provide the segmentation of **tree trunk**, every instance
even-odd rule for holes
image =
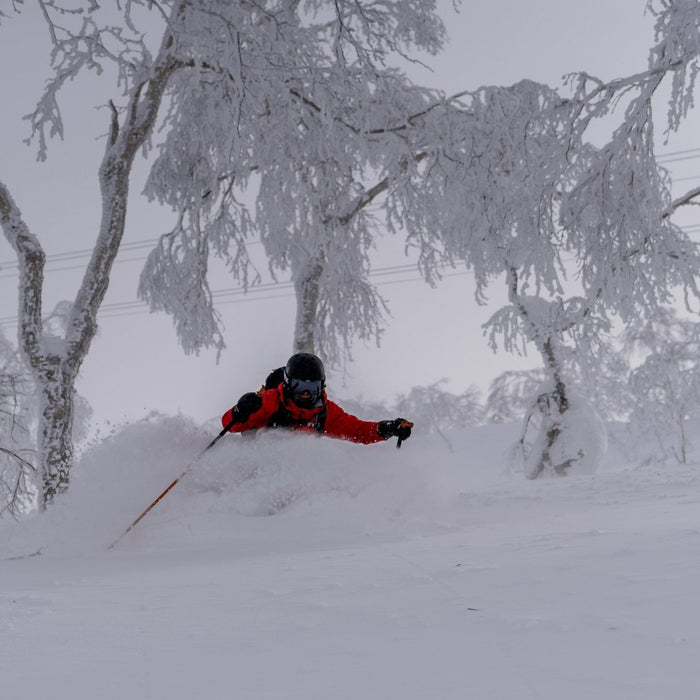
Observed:
[[[301,352],[316,353],[315,330],[320,290],[320,280],[323,270],[323,264],[319,258],[311,258],[303,263],[295,275],[296,313],[293,352]]]
[[[69,483],[70,469],[73,459],[73,444],[72,437],[75,384],[75,377],[67,371],[60,355],[49,355],[44,361],[44,365],[39,373],[41,398],[37,442],[38,456],[41,469],[42,486],[39,505],[42,510],[59,495],[67,490]]]
[[[551,337],[538,347],[545,362],[546,368],[552,379],[554,390],[537,398],[537,406],[542,415],[543,421],[542,429],[544,434],[537,463],[535,467],[527,476],[532,479],[536,478],[549,467],[557,474],[564,475],[574,460],[569,459],[560,464],[552,458],[552,452],[562,433],[561,419],[569,407],[569,403],[565,385],[561,377],[561,370],[554,351]]]
[[[319,344],[316,334],[319,301],[320,297],[320,282],[324,269],[324,255],[321,253],[307,258],[297,265],[293,273],[296,301],[296,313],[293,346],[293,352],[308,352],[316,355]],[[323,218],[323,225],[329,228],[329,239],[332,235],[330,227],[337,225],[348,227],[354,217],[388,189],[390,179],[386,177],[349,201],[343,201],[339,194],[337,209]],[[415,159],[418,163],[425,158],[426,153],[419,153]]]
[[[563,379],[563,365],[557,354],[557,341],[554,330],[546,327],[541,327],[530,315],[527,308],[520,299],[517,271],[513,268],[508,269],[509,299],[517,310],[528,331],[527,335],[532,339],[541,355],[547,372],[552,380],[553,390],[537,398],[537,408],[541,413],[543,421],[542,428],[542,443],[536,443],[539,447],[539,455],[536,462],[532,460],[534,466],[527,475],[530,479],[534,479],[541,475],[547,468],[551,468],[556,474],[564,475],[576,458],[567,459],[562,462],[553,459],[552,452],[562,434],[562,418],[570,406],[566,386]]]

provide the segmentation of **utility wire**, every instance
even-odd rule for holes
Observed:
[[[89,258],[92,254],[92,248],[65,252],[47,256],[46,263],[47,268],[54,263]],[[19,269],[19,263],[15,260],[0,262],[0,280],[7,279],[14,279]],[[156,238],[121,245],[120,252],[128,253],[150,248],[160,239]],[[117,257],[114,264],[144,261],[148,255],[140,255],[128,258]],[[46,271],[54,273],[84,269],[82,265],[71,266],[47,269]],[[700,224],[692,224],[679,227],[689,233],[700,228]],[[262,242],[256,239],[246,243],[246,245],[258,245]],[[680,179],[697,179],[700,175]]]
[[[46,265],[58,262],[66,262],[90,257],[93,252],[93,248],[67,251],[46,256]],[[160,239],[156,238],[130,243],[125,243],[120,246],[120,252],[129,252],[152,247]],[[0,261],[0,271],[19,270],[19,265],[18,260]],[[65,268],[69,270],[75,268]],[[119,257],[116,261],[119,262]]]
[[[212,291],[212,298],[216,300],[218,305],[224,305],[234,303],[242,303],[294,296],[294,284],[290,281],[264,283],[246,288],[242,287],[230,287]],[[394,283],[424,281],[422,275],[416,274],[416,267],[415,263],[381,267],[369,272],[369,277],[386,278],[376,282],[379,287]],[[140,300],[133,300],[103,304],[98,312],[98,316],[102,318],[151,313],[146,303]],[[0,317],[0,324],[15,325],[19,319],[15,316]],[[469,274],[465,271],[443,273],[443,277]],[[407,273],[412,273],[408,277],[398,280],[390,278]],[[268,295],[274,292],[274,296]]]
[[[234,287],[212,291],[212,298],[217,299],[219,304],[241,303],[294,296],[286,291],[293,288],[292,282],[271,282],[246,288]],[[45,260],[49,272],[61,272],[82,269],[84,265],[74,265],[56,268],[51,266],[58,263],[76,261],[90,257],[94,249],[77,249],[49,255]],[[100,317],[107,318],[150,312],[144,301],[134,300],[102,305],[98,313]],[[700,147],[657,154],[657,161],[661,163],[670,163],[700,158]],[[161,239],[159,237],[123,244],[120,248],[120,253],[136,252],[152,248]],[[370,277],[399,274],[415,270],[415,264],[379,268],[371,272]],[[0,280],[15,278],[19,268],[18,260],[0,261]],[[115,264],[122,263],[139,262],[145,260],[148,255],[140,255],[135,257],[117,257]],[[407,279],[377,282],[378,285],[418,281],[424,279],[419,275],[413,275]],[[18,321],[16,316],[0,317],[0,324],[14,324]],[[694,233],[700,230],[700,224],[680,227],[688,233]],[[674,182],[697,180],[700,175],[675,178]],[[271,296],[262,296],[272,290],[284,293]],[[466,271],[449,273],[443,276],[464,275]],[[261,244],[260,240],[247,241],[246,245]]]
[[[241,298],[223,298],[218,301],[217,306],[223,306],[242,303],[265,301],[276,299],[291,298],[295,296],[294,292],[290,291],[274,294],[249,296],[258,287],[249,289],[247,294],[242,292],[229,295]],[[105,314],[97,313],[103,318],[113,318],[125,316],[143,315],[150,312],[143,302],[133,302],[135,309],[121,311],[117,310],[113,311],[107,310]],[[412,282],[425,282],[424,278],[419,275],[414,275],[403,279],[392,279],[376,282],[376,286],[387,286]],[[443,278],[469,275],[469,270],[442,273]],[[293,289],[293,283],[279,283],[279,290]],[[0,323],[5,323],[5,320],[0,318]],[[271,290],[267,289],[261,291],[268,292]]]
[[[671,152],[661,153],[657,154],[657,161],[671,162],[677,160],[683,160],[695,158],[700,158],[700,148],[690,148]]]
[[[700,178],[700,174],[695,174],[697,175],[688,176],[677,178],[673,178],[673,182],[676,183],[685,181],[696,180]]]
[[[289,281],[264,283],[247,287],[229,287],[212,291],[212,298],[217,300],[218,304],[223,305],[234,303],[243,303],[292,296],[293,283]],[[103,304],[98,312],[99,316],[103,318],[149,313],[151,311],[141,299]],[[377,268],[369,272],[369,277],[383,277],[414,272],[417,266],[413,263]],[[89,256],[93,252],[89,250],[76,250],[51,256],[51,261],[59,261]],[[377,282],[377,286],[398,282],[425,281],[421,275],[411,275],[403,280],[386,280]],[[151,246],[159,239],[151,239],[145,241],[128,244],[130,250],[135,250]],[[0,317],[0,324],[17,324],[17,315]],[[680,227],[690,234],[700,232],[700,224]],[[145,260],[146,255],[132,258],[118,260],[115,262],[134,262]],[[56,272],[81,268],[81,265],[63,268],[57,268],[50,271]],[[0,280],[16,276],[14,274],[0,275]],[[444,274],[445,278],[454,274],[468,274],[464,272]],[[263,296],[270,292],[275,292],[275,296]],[[253,241],[250,243],[260,243],[260,241]]]
[[[93,248],[73,250],[48,255],[46,259],[47,265],[59,262],[65,262],[90,257],[93,252]],[[657,154],[657,161],[669,162],[696,159],[700,158],[700,147]],[[160,241],[160,237],[127,243],[123,243],[120,247],[120,252],[128,252],[150,248]],[[0,272],[7,272],[18,269],[19,265],[16,259],[0,261]],[[117,258],[115,263],[137,261],[146,257],[123,259]],[[675,183],[682,180],[696,179],[700,175],[674,179]],[[248,245],[254,245],[262,243],[258,238],[245,243]],[[75,267],[50,270],[53,271],[60,271],[76,269]],[[379,212],[379,206],[371,207]],[[0,274],[0,279],[8,276]]]

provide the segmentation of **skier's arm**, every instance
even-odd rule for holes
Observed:
[[[267,422],[267,417],[262,421],[262,416],[256,415],[262,413],[263,401],[261,393],[249,392],[242,396],[234,406],[222,416],[222,423],[223,427],[228,427],[230,432],[243,432],[247,430],[264,426]]]
[[[328,410],[324,433],[330,437],[343,439],[362,444],[370,444],[384,441],[393,436],[399,436],[398,430],[401,429],[401,439],[405,439],[410,435],[412,424],[400,418],[393,421],[364,421],[346,412],[332,401],[328,401]],[[397,421],[402,422],[405,426],[399,429]]]

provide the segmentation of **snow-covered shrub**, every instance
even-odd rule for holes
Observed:
[[[415,431],[429,434],[436,433],[450,445],[446,432],[450,430],[478,424],[483,421],[483,408],[480,402],[480,395],[477,387],[470,387],[459,395],[446,391],[442,387],[447,380],[443,379],[428,386],[414,386],[409,393],[398,397],[395,409],[396,414],[415,422]]]
[[[665,310],[658,317],[641,328],[628,331],[625,337],[627,353],[644,358],[631,372],[629,383],[633,401],[630,413],[630,429],[636,441],[651,436],[655,437],[655,445],[650,445],[647,439],[641,440],[647,451],[645,460],[665,461],[670,458],[680,463],[686,462],[691,444],[687,423],[700,417],[700,324],[694,321],[678,319],[673,311]]]
[[[513,460],[516,466],[520,467],[528,478],[536,478],[541,475],[578,475],[595,473],[599,468],[607,450],[607,435],[605,426],[592,404],[575,392],[567,392],[567,408],[562,412],[551,388],[545,386],[525,416],[521,437],[512,449]]]
[[[0,331],[0,513],[19,517],[30,509],[36,497],[35,469],[33,465],[34,455],[29,434],[30,414],[31,382],[15,350]]]

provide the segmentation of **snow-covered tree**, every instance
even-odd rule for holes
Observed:
[[[589,434],[582,435],[586,440],[582,444],[561,448],[561,442],[571,442],[571,436],[565,434],[565,429],[573,424],[570,416],[571,404],[570,385],[575,378],[595,373],[597,367],[591,367],[592,359],[600,356],[597,346],[601,344],[601,337],[607,329],[607,322],[600,328],[592,325],[587,318],[589,307],[585,300],[575,297],[564,302],[561,298],[549,302],[539,296],[530,296],[519,293],[517,273],[513,268],[508,274],[511,304],[495,314],[489,322],[493,345],[495,335],[502,334],[507,349],[511,349],[515,338],[520,338],[533,344],[543,359],[545,380],[525,417],[525,432],[536,415],[540,436],[535,442],[527,459],[529,465],[527,472],[533,479],[548,468],[561,475],[593,451],[600,452],[599,446],[592,443]],[[562,461],[558,462],[555,453]]]
[[[314,2],[305,4],[306,13],[299,13],[299,3],[286,3],[285,10],[266,23],[236,26],[252,35],[241,42],[235,70],[241,74],[240,86],[230,85],[231,70],[219,76],[205,69],[205,80],[194,81],[187,74],[175,78],[170,96],[173,106],[165,120],[169,127],[151,174],[146,193],[179,212],[179,225],[152,254],[142,275],[139,293],[154,308],[171,313],[186,351],[196,351],[209,344],[221,349],[223,342],[206,277],[208,251],[228,258],[233,275],[246,287],[250,282],[244,245],[246,236],[259,232],[273,274],[289,271],[298,299],[293,349],[319,352],[331,363],[354,337],[369,338],[379,335],[384,307],[374,287],[368,283],[369,258],[377,227],[366,206],[387,188],[383,171],[398,159],[410,114],[425,108],[430,94],[412,87],[401,74],[385,65],[392,54],[414,46],[434,53],[441,47],[444,29],[434,13],[434,2]],[[242,189],[256,194],[255,218],[240,204]],[[206,120],[207,130],[193,142],[188,141],[191,125]],[[273,56],[274,70],[267,63]]]
[[[406,395],[401,395],[397,398],[395,411],[399,415],[410,416],[417,432],[436,433],[453,449],[446,432],[453,429],[479,424],[483,419],[483,407],[480,402],[480,395],[477,387],[470,387],[459,395],[446,391],[443,387],[447,380],[443,379],[428,386],[416,386]]]
[[[655,436],[658,457],[663,460],[671,456],[680,463],[686,463],[691,443],[688,426],[690,421],[700,419],[700,322],[680,319],[671,309],[641,327],[628,330],[625,334],[625,351],[638,361],[629,377],[630,391],[633,398],[630,420],[631,430],[647,446],[649,436]]]
[[[177,58],[175,34],[168,29],[156,56],[152,57],[132,22],[126,22],[121,29],[110,23],[101,24],[99,2],[71,11],[57,3],[39,2],[49,24],[54,47],[52,57],[54,73],[32,117],[33,133],[38,139],[40,157],[46,157],[46,136],[62,133],[63,127],[57,96],[63,84],[84,69],[100,70],[102,62],[111,62],[116,65],[126,104],[122,113],[113,103],[111,125],[99,174],[102,203],[102,216],[92,257],[74,301],[69,308],[65,336],[57,337],[44,332],[42,310],[45,254],[37,235],[30,230],[7,187],[0,182],[0,224],[19,261],[19,344],[31,368],[40,396],[37,448],[41,476],[40,503],[42,507],[67,488],[73,456],[72,430],[76,377],[97,330],[96,314],[107,290],[110,273],[124,230],[131,170],[134,158],[151,133],[170,76],[183,63]],[[135,3],[128,3],[122,13],[128,18]]]
[[[408,115],[422,108],[434,96],[414,87],[395,71],[353,71],[340,97],[327,96],[316,86],[318,104],[306,101],[303,115],[291,124],[289,110],[273,109],[257,140],[260,150],[260,183],[255,217],[272,270],[290,270],[298,301],[293,350],[321,353],[330,363],[339,360],[355,339],[379,338],[383,325],[384,303],[368,279],[370,268],[369,252],[382,229],[381,219],[367,209],[388,187],[387,171],[400,168],[400,160],[412,156],[401,135]],[[335,105],[331,120],[323,114]],[[282,124],[278,115],[288,117]]]
[[[567,393],[572,361],[582,369],[595,367],[613,317],[628,325],[653,317],[680,289],[698,299],[694,276],[700,262],[697,248],[672,219],[677,208],[697,201],[700,188],[673,199],[669,175],[656,163],[653,114],[660,85],[670,83],[667,129],[677,129],[691,106],[700,53],[700,4],[694,0],[666,0],[649,4],[656,17],[656,44],[651,51],[648,69],[636,75],[606,82],[585,74],[572,75],[568,89],[560,92],[527,80],[510,87],[485,87],[462,95],[425,115],[423,129],[445,135],[424,145],[422,163],[388,195],[397,222],[418,249],[425,278],[434,284],[444,266],[464,264],[474,272],[478,301],[495,281],[506,280],[510,304],[489,322],[492,343],[499,337],[508,348],[525,341],[533,343],[541,354],[549,377],[548,399],[537,404],[545,414],[542,463],[552,462],[546,451],[559,440],[570,404]],[[595,129],[602,128],[603,117],[611,137],[600,147],[589,142]],[[423,202],[423,215],[414,219],[404,213],[417,211],[416,201]]]
[[[548,382],[541,387],[536,399],[525,414],[520,437],[511,451],[514,460],[528,478],[534,479],[544,474],[564,476],[570,474],[591,474],[598,470],[607,450],[607,433],[605,425],[592,404],[576,392],[568,389],[566,410],[561,411],[556,390]]]
[[[543,384],[545,377],[543,370],[539,369],[531,370],[510,370],[502,373],[491,382],[487,396],[485,408],[485,417],[488,422],[499,423],[506,423],[521,420],[523,415],[528,411],[538,388]]]
[[[512,303],[490,326],[514,334],[503,342],[537,339],[557,393],[556,404],[566,408],[562,349],[586,367],[594,367],[613,313],[629,323],[659,307],[677,284],[693,287],[692,271],[698,260],[694,247],[671,221],[672,211],[694,199],[694,192],[674,201],[669,198],[668,178],[654,160],[650,101],[663,78],[684,76],[671,101],[677,114],[687,111],[696,51],[669,63],[658,46],[653,51],[648,72],[605,83],[585,74],[574,76],[566,94],[526,80],[509,88],[485,87],[445,100],[402,83],[395,74],[357,60],[344,78],[342,109],[336,110],[335,92],[317,78],[313,90],[293,88],[302,112],[286,109],[289,93],[280,90],[282,105],[271,97],[260,112],[257,157],[249,169],[261,177],[257,216],[272,269],[291,269],[298,305],[294,349],[320,351],[334,360],[338,353],[335,341],[380,334],[382,302],[366,278],[369,248],[378,223],[406,233],[409,243],[420,250],[420,266],[427,280],[435,283],[443,266],[464,263],[474,271],[479,301],[493,281],[505,277]],[[684,12],[684,3],[670,2],[659,5],[658,43],[680,41],[692,18],[676,21]],[[623,115],[607,146],[595,148],[585,140],[598,119],[613,113]],[[147,271],[141,292],[156,306],[167,307],[164,277]],[[364,207],[381,193],[387,195],[379,217],[368,215]],[[213,331],[210,314],[184,314],[183,327],[202,317]],[[205,269],[195,251],[189,258],[196,277]],[[191,251],[202,250],[202,235],[189,236]],[[558,313],[532,314],[533,305],[539,302]],[[171,269],[171,252],[156,264],[159,271]],[[208,297],[205,282],[186,298]],[[175,173],[161,179],[168,187]],[[184,302],[172,311],[188,310]]]
[[[392,0],[380,3],[361,0],[269,0],[231,2],[227,0],[132,0],[125,2],[35,0],[49,28],[52,75],[30,119],[40,158],[46,158],[48,138],[63,134],[64,126],[58,99],[63,86],[87,70],[112,81],[116,95],[110,103],[111,121],[99,173],[102,207],[93,254],[74,300],[70,304],[64,336],[47,335],[41,327],[45,254],[38,236],[29,229],[7,186],[0,182],[0,226],[17,254],[20,268],[19,341],[41,395],[38,434],[38,461],[42,474],[41,507],[67,488],[73,455],[72,432],[76,377],[97,330],[96,314],[107,290],[111,269],[123,235],[133,161],[141,148],[148,151],[157,120],[162,116],[159,150],[145,193],[178,211],[178,223],[150,259],[140,293],[155,307],[171,311],[185,350],[223,344],[206,277],[209,250],[224,256],[235,276],[247,283],[249,266],[244,243],[252,220],[235,196],[256,172],[267,176],[274,165],[264,156],[279,145],[278,134],[267,131],[277,121],[304,134],[312,115],[319,122],[309,132],[340,125],[348,100],[357,99],[356,113],[370,106],[362,102],[378,88],[377,79],[391,57],[414,45],[432,52],[440,48],[444,28],[434,13],[434,0]],[[336,159],[313,154],[302,163],[301,176],[317,188],[325,188],[324,173],[309,168],[341,166],[335,190],[347,182],[351,161],[342,157],[345,141],[324,144],[335,149]],[[362,280],[365,252],[352,246],[367,244],[360,231],[347,228],[354,212],[342,209],[347,221],[337,228],[336,248],[343,248],[354,279]],[[309,258],[292,259],[293,251],[281,254],[293,269],[296,284],[314,283],[321,245],[312,231]],[[352,299],[339,297],[359,324],[363,307],[376,312],[377,297],[358,302],[354,286]],[[294,247],[305,245],[306,224],[299,217],[292,223]],[[21,12],[22,4],[15,3],[12,11]],[[298,175],[288,167],[285,176]]]

